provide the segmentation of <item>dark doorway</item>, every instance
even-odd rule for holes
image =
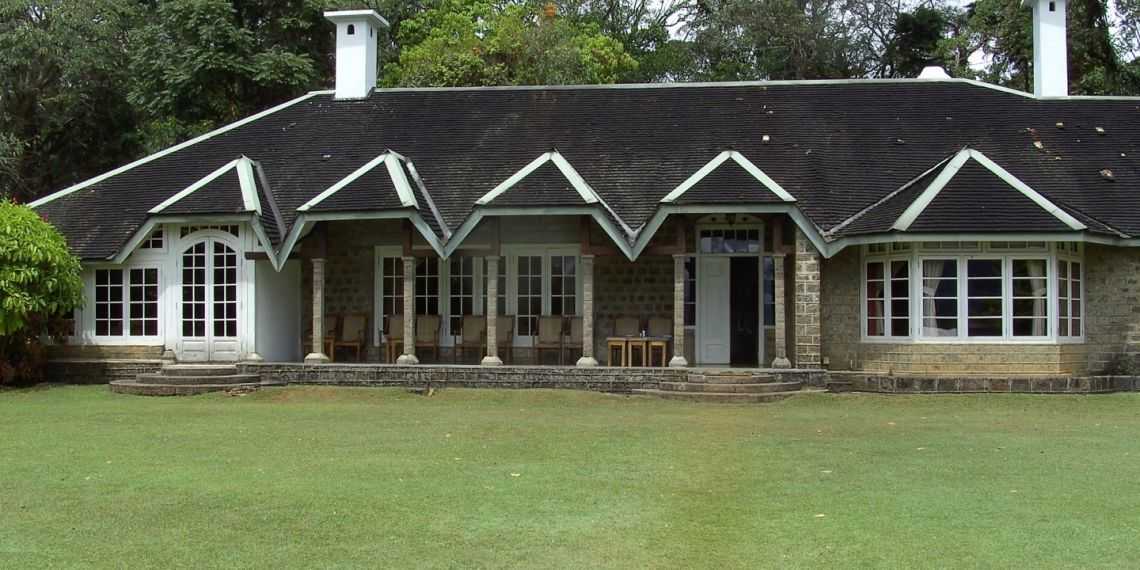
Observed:
[[[730,274],[730,311],[731,327],[730,350],[731,365],[742,367],[757,367],[759,362],[760,277],[759,257],[735,257],[731,259]]]

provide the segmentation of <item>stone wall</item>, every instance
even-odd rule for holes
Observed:
[[[821,364],[821,311],[820,270],[821,256],[802,231],[797,228],[795,234],[795,248],[793,284],[794,290],[794,302],[792,307],[793,329],[794,365],[799,368],[819,368]]]
[[[1134,360],[1140,356],[1140,248],[1124,248],[1087,244],[1085,253],[1086,335],[1088,370],[1092,373],[1100,373],[1117,365],[1117,359],[1122,357]]]
[[[595,352],[600,362],[605,363],[606,353],[605,338],[612,334],[616,319],[622,317],[636,317],[641,319],[643,328],[650,318],[663,318],[672,323],[674,300],[673,276],[674,270],[673,258],[668,256],[643,256],[635,262],[628,261],[625,257],[611,256],[600,256],[595,258]]]
[[[157,372],[161,369],[162,361],[155,359],[59,359],[49,361],[46,368],[47,381],[74,384],[106,384],[115,380],[133,380],[140,374]]]

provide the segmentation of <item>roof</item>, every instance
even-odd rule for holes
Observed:
[[[103,259],[115,254],[148,219],[150,210],[238,156],[255,157],[279,215],[274,242],[293,230],[306,204],[386,152],[399,157],[417,205],[396,204],[383,172],[363,176],[324,207],[329,210],[358,208],[415,212],[442,242],[480,209],[545,207],[580,203],[620,226],[629,237],[665,208],[697,205],[752,204],[794,207],[827,239],[894,231],[890,225],[923,190],[906,185],[966,147],[984,156],[1093,233],[1140,237],[1140,100],[1119,98],[1043,99],[966,80],[865,80],[640,86],[379,90],[362,100],[335,100],[330,92],[316,92],[80,185],[33,206],[62,231],[80,257]],[[1025,203],[992,177],[970,166],[931,204],[930,217],[918,219],[912,231],[1016,231],[1007,215],[969,216],[954,204],[988,202],[999,194],[1010,202],[993,203],[987,208],[1025,213]],[[674,200],[662,202],[717,157],[729,156]],[[491,201],[478,202],[513,177],[516,182]],[[537,157],[547,157],[529,176],[515,176]]]

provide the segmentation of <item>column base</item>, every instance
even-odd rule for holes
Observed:
[[[501,366],[503,363],[499,357],[495,356],[485,356],[481,361],[481,366]]]
[[[594,358],[590,356],[583,356],[577,361],[576,366],[579,367],[596,367],[599,365],[598,361]]]
[[[792,365],[789,359],[785,357],[778,357],[773,360],[771,367],[774,368],[791,368]]]
[[[413,354],[401,354],[397,359],[396,364],[401,365],[413,366],[419,364],[419,359]]]
[[[311,353],[306,355],[304,359],[304,364],[326,364],[330,362],[330,358],[322,353]]]
[[[672,358],[667,366],[674,368],[685,368],[689,366],[688,362],[683,356],[677,355]]]
[[[264,362],[265,359],[259,353],[255,352],[250,352],[243,361],[248,362]]]

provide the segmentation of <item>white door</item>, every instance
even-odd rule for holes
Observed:
[[[239,264],[236,250],[221,239],[211,238],[196,243],[183,250],[180,260],[181,286],[180,299],[181,339],[179,360],[190,361],[236,361],[239,355],[238,320],[239,311],[238,302]]]
[[[697,358],[698,364],[729,364],[730,360],[731,333],[730,322],[730,257],[698,257],[697,285],[699,291],[697,312],[698,318],[698,344]]]

